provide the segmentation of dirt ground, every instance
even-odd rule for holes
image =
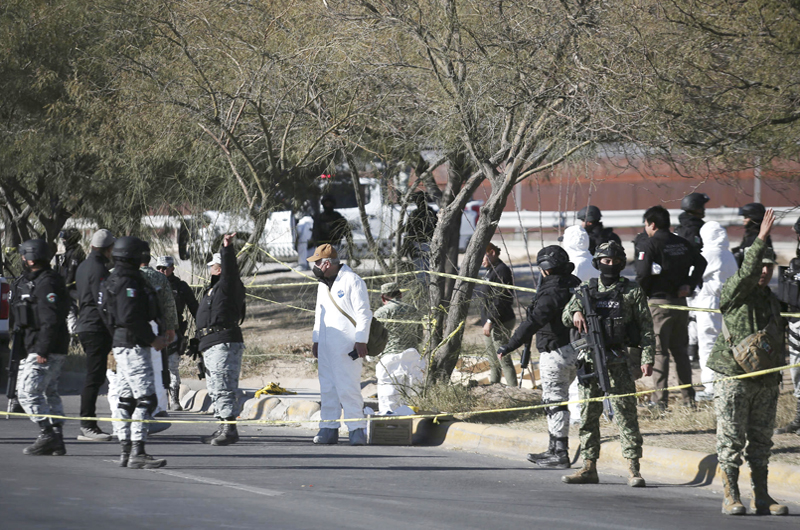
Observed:
[[[298,276],[281,274],[279,279],[259,276],[258,283],[271,282],[273,286],[248,289],[253,296],[248,298],[248,316],[243,326],[246,348],[242,377],[260,377],[274,381],[289,378],[315,377],[316,366],[311,355],[311,335],[313,327],[316,285],[282,288],[279,283],[298,282]],[[712,406],[701,403],[696,411],[676,406],[663,415],[651,413],[646,407],[640,407],[640,425],[646,445],[684,449],[715,453],[715,418]],[[501,385],[473,387],[432,391],[423,406],[448,412],[526,406],[541,403],[541,390],[509,388]],[[514,428],[546,431],[546,416],[538,412],[486,415],[469,419],[484,423],[495,423]],[[776,435],[774,439],[773,460],[800,465],[800,435]],[[478,355],[484,351],[482,328],[475,324],[479,317],[474,303],[465,329],[464,352]],[[791,386],[787,372],[784,381],[777,424],[784,425],[794,414],[794,402],[788,393]],[[601,431],[605,440],[617,437],[616,426],[601,419]],[[532,285],[531,275],[517,267],[518,285]],[[364,380],[374,378],[374,364],[365,363]],[[519,313],[530,302],[530,294],[520,296]],[[374,309],[380,302],[378,293],[372,292],[370,297]],[[369,289],[379,289],[380,280],[368,281]],[[649,381],[639,381],[640,388],[651,388]],[[671,384],[676,384],[674,365],[671,371]],[[672,399],[679,404],[681,396],[675,391]],[[694,381],[699,380],[699,370],[695,370]],[[577,426],[573,426],[572,433],[577,438]],[[534,351],[534,360],[539,357]]]

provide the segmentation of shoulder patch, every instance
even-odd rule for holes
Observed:
[[[638,260],[644,260],[645,256],[645,252],[641,251],[638,255]]]
[[[130,298],[135,298],[137,293],[136,290],[136,289],[131,288],[127,288],[126,291],[126,296]]]
[[[57,295],[54,293],[49,293],[46,297],[47,301],[51,303],[55,303],[57,300]]]

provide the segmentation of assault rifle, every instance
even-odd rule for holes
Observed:
[[[8,400],[8,405],[7,412],[14,412],[15,405],[18,403],[17,386],[19,367],[20,361],[27,356],[24,343],[24,335],[22,331],[18,329],[13,333],[13,340],[7,370],[8,376],[6,393]],[[7,414],[6,419],[10,418]]]
[[[579,339],[571,343],[576,350],[589,349],[594,371],[589,374],[585,370],[578,375],[579,381],[584,384],[596,378],[599,388],[607,396],[610,392],[610,381],[606,359],[606,347],[602,327],[587,285],[583,285],[578,288],[576,294],[583,304],[583,314],[586,322],[587,332]]]

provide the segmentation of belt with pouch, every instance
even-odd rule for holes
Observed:
[[[212,326],[198,329],[195,336],[198,338],[203,338],[209,335],[227,330],[234,329],[239,326],[234,325],[232,326]]]

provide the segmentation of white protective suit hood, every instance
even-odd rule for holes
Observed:
[[[729,248],[729,239],[725,228],[715,221],[708,221],[700,228],[700,236],[703,243],[702,256],[707,260],[707,266],[703,279],[704,283],[700,293],[701,297],[715,299],[712,305],[704,305],[701,307],[718,307],[718,298],[720,294],[722,285],[726,280],[737,272],[738,268],[734,257]]]
[[[592,256],[588,251],[590,240],[587,231],[579,225],[575,225],[567,228],[564,233],[562,240],[562,246],[569,256],[570,260],[575,266],[574,275],[578,277],[581,281],[586,281],[591,278],[595,278],[599,277],[599,272],[592,264]]]

